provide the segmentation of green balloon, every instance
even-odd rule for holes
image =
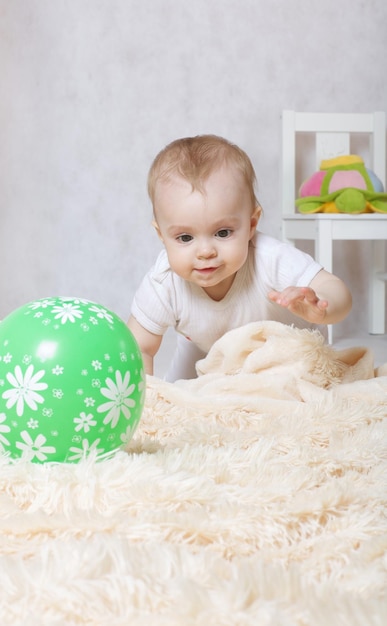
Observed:
[[[140,420],[144,404],[146,380],[141,352],[133,335],[126,325],[116,314],[99,304],[78,298],[52,297],[31,302],[15,310],[0,323],[0,450],[15,458],[41,463],[54,461],[75,463],[92,453],[96,458],[104,458],[120,448],[130,440]]]

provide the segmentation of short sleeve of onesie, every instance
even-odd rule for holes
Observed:
[[[290,286],[308,286],[311,281],[322,268],[312,257],[295,247],[258,232],[252,244],[255,249],[255,265],[254,272],[259,280],[264,284],[267,290],[273,289],[281,291]]]
[[[173,273],[170,270],[166,252],[163,250],[159,255],[154,265],[151,269],[145,276],[138,289],[133,300],[131,312],[138,322],[147,330],[157,335],[163,335],[166,331],[168,327],[175,326],[177,314],[176,307],[176,302]]]

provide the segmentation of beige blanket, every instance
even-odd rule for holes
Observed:
[[[319,334],[285,327],[277,323],[252,324],[225,335],[198,366],[201,375],[195,380],[170,384],[149,376],[146,404],[141,423],[128,449],[101,463],[90,458],[77,465],[40,465],[2,458],[0,478],[0,626],[60,626],[82,625],[201,626],[383,626],[387,621],[387,365],[374,372],[372,355],[364,348],[336,352],[326,345]]]

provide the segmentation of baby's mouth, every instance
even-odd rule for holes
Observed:
[[[200,268],[196,268],[196,270],[198,273],[206,275],[206,274],[210,274],[214,272],[219,268],[217,267],[211,266],[213,267]]]

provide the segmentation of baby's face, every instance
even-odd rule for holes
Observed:
[[[185,280],[192,282],[204,289],[209,296],[216,300],[222,299],[230,289],[236,273],[246,261],[249,242],[255,231],[260,211],[252,207],[250,193],[239,171],[229,166],[224,166],[211,174],[203,186],[203,192],[192,189],[191,184],[178,175],[166,181],[159,181],[156,186],[154,206],[155,210],[155,226],[165,246],[171,269]]]

